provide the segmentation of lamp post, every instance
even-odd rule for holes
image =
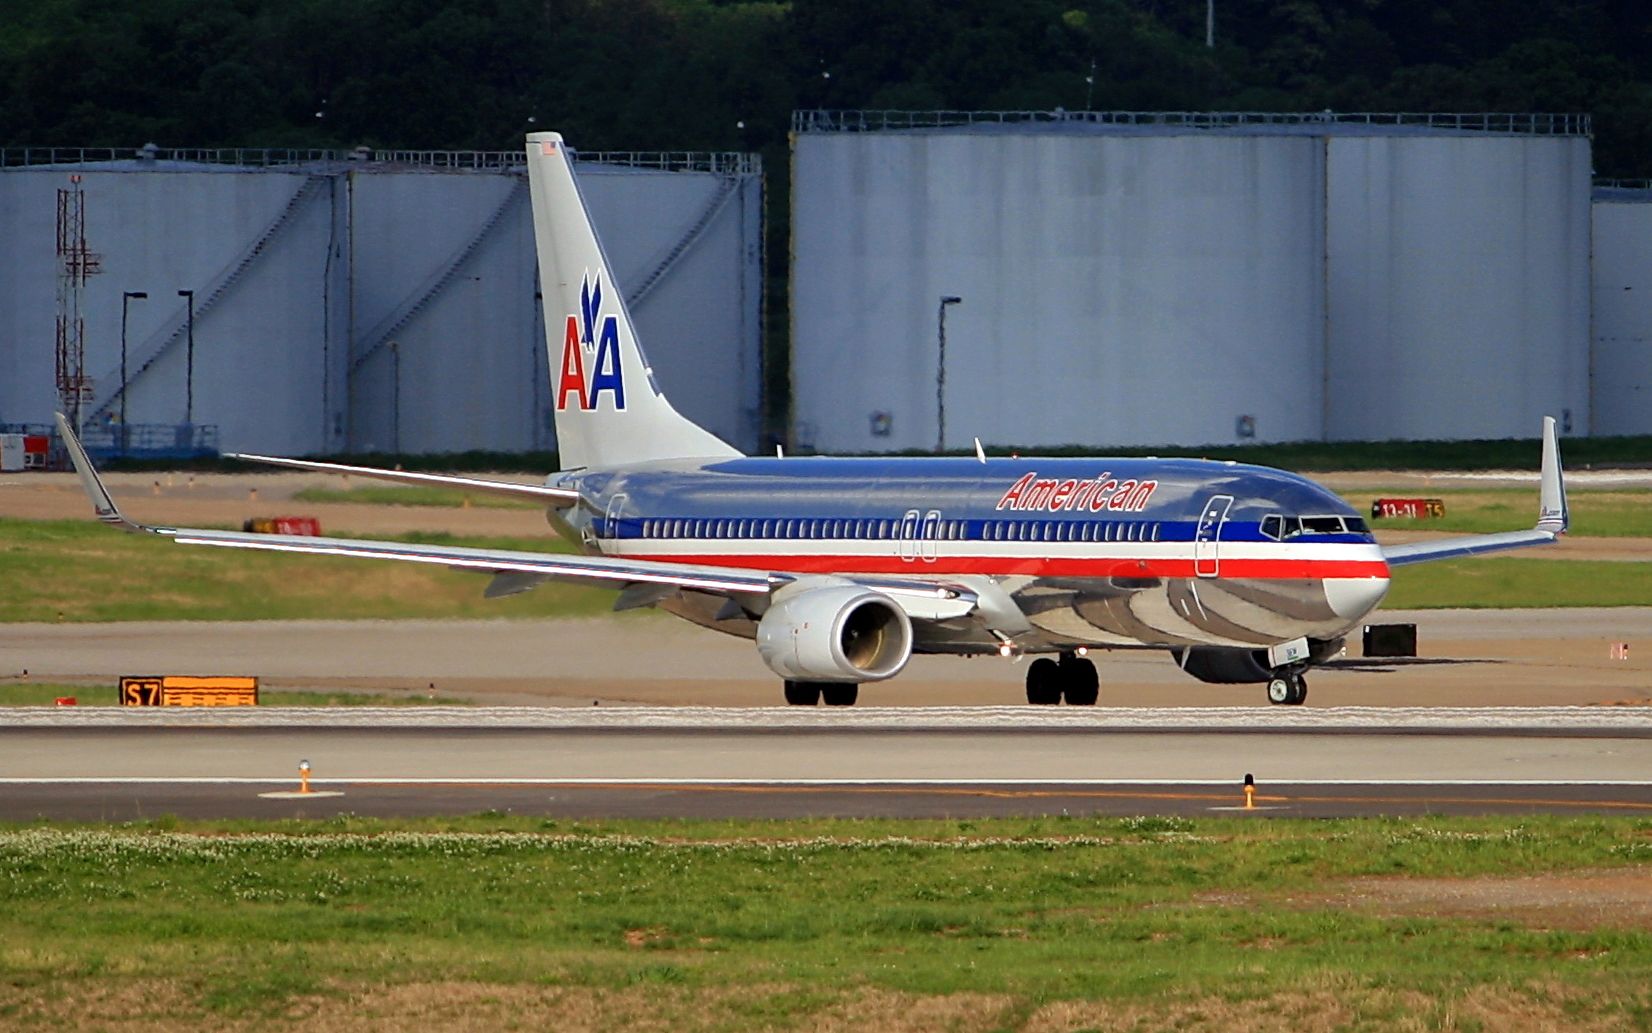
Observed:
[[[944,392],[945,385],[946,317],[948,306],[961,303],[961,296],[940,296],[938,311],[938,350],[937,395],[938,430],[936,454],[944,452],[946,435],[945,427]]]
[[[388,345],[393,364],[392,405],[392,452],[399,454],[400,450],[400,372],[399,341],[391,340]]]
[[[128,307],[130,300],[147,300],[148,294],[142,291],[122,291],[122,311],[120,345],[120,403],[119,416],[121,441],[120,448],[122,454],[126,451],[127,430],[127,397],[128,375],[127,361],[128,353],[127,343]]]
[[[187,336],[186,357],[186,425],[193,426],[193,357],[194,349],[193,332],[194,310],[194,290],[181,289],[176,293],[187,300],[186,332]]]

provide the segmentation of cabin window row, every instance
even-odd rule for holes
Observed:
[[[642,521],[642,536],[646,538],[825,539],[891,539],[899,537],[901,521],[864,519],[701,519],[646,519]],[[928,526],[909,527],[906,537],[919,537],[922,530],[924,537],[958,539],[964,537],[962,521],[944,521],[932,531]]]
[[[1103,542],[1158,542],[1162,534],[1159,522],[1003,520],[979,522],[975,528],[962,520],[824,519],[768,519],[662,518],[641,520],[641,533],[644,538],[781,539],[881,539],[964,540],[977,537],[984,541]]]

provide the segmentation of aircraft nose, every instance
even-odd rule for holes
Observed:
[[[1387,578],[1328,578],[1323,582],[1326,599],[1330,607],[1338,616],[1352,620],[1362,618],[1376,608],[1388,591],[1390,582]]]

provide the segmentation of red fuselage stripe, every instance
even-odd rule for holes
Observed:
[[[905,560],[892,556],[744,554],[635,554],[630,557],[664,562],[803,573],[975,574],[1005,576],[1064,577],[1191,578],[1214,571],[1225,579],[1270,579],[1389,578],[1389,566],[1381,560],[1339,560],[1227,558],[1196,563],[1192,558],[1077,558],[940,556],[933,560]]]

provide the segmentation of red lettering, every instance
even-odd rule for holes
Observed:
[[[1027,494],[1023,506],[1017,508],[1045,509],[1051,508],[1050,500],[1055,492],[1058,482],[1052,479],[1037,480],[1032,488]]]
[[[997,510],[1002,510],[1006,508],[1017,509],[1022,508],[1022,502],[1024,495],[1035,479],[1035,473],[1029,473],[1022,476],[999,500],[995,508]]]
[[[1067,502],[1072,494],[1077,484],[1075,480],[1069,479],[1060,483],[1056,488],[1050,502],[1050,509],[1054,511],[1063,508],[1063,504]]]
[[[1093,492],[1097,482],[1093,480],[1085,480],[1079,483],[1078,489],[1075,493],[1068,508],[1081,511],[1085,506],[1089,497]]]
[[[1089,509],[1093,512],[1100,511],[1107,508],[1108,494],[1111,490],[1117,487],[1117,481],[1107,480],[1099,485],[1089,504]]]
[[[560,411],[567,409],[567,396],[571,393],[576,397],[580,410],[586,410],[590,408],[586,385],[577,319],[572,315],[567,317],[559,383],[557,392],[556,409]]]
[[[1109,510],[1125,510],[1129,509],[1130,496],[1138,483],[1134,480],[1126,480],[1119,485],[1117,490],[1113,495],[1108,505]]]

